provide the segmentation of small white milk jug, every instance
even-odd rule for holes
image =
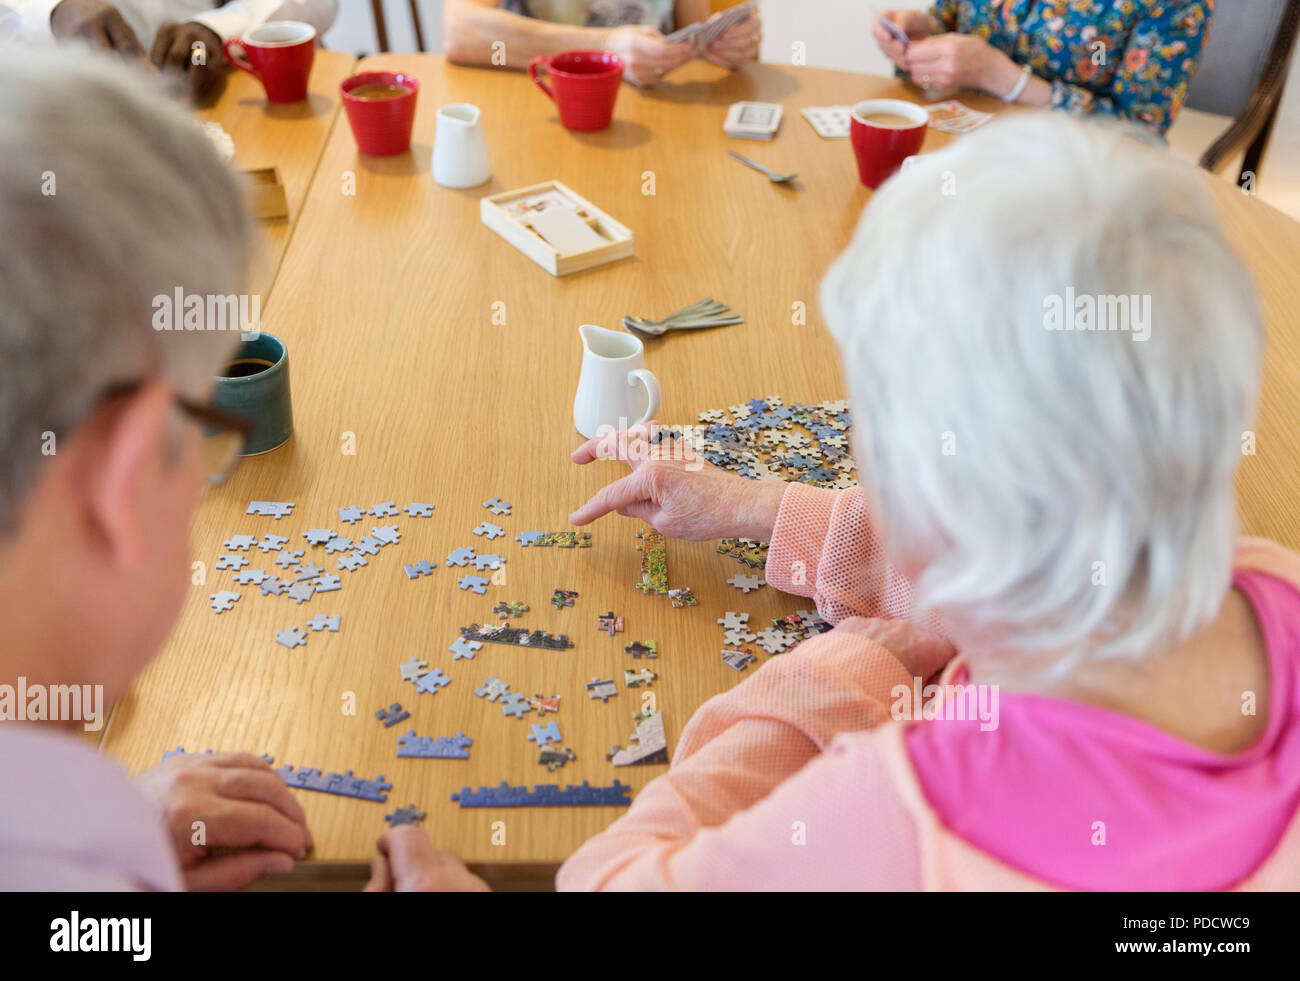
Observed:
[[[491,178],[491,167],[481,121],[480,109],[472,104],[462,103],[442,106],[437,113],[435,141],[432,159],[433,176],[438,184],[451,188],[467,188],[480,185]]]
[[[618,430],[650,420],[658,411],[660,404],[660,385],[654,374],[644,368],[644,349],[641,341],[629,334],[610,330],[594,325],[581,325],[579,331],[583,346],[583,361],[574,402],[574,423],[578,431],[587,438],[595,437],[601,429]]]

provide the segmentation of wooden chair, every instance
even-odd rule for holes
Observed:
[[[1234,117],[1232,123],[1202,154],[1199,165],[1212,172],[1219,173],[1236,155],[1245,151],[1238,182],[1243,184],[1251,173],[1256,178],[1277,117],[1300,22],[1300,0],[1218,0],[1202,62],[1188,90],[1185,106],[1196,110]]]
[[[371,0],[371,8],[380,52],[389,52],[389,46],[383,0]],[[423,39],[421,21],[418,6],[418,0],[408,0],[410,15],[412,21],[417,50],[422,53],[426,51]]]

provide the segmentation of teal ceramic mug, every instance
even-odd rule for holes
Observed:
[[[214,405],[249,420],[252,428],[242,455],[249,456],[265,453],[284,444],[292,436],[293,426],[287,348],[281,340],[273,335],[262,332],[252,339],[243,341],[228,361],[216,381]]]

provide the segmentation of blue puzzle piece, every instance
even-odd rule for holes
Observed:
[[[432,515],[435,505],[426,504],[413,502],[402,509],[411,517],[432,517]]]
[[[289,787],[379,802],[386,802],[388,790],[392,788],[391,783],[386,782],[382,774],[372,780],[356,777],[350,769],[343,774],[333,773],[322,774],[320,770],[312,768],[296,769],[290,764],[276,770]]]
[[[420,676],[415,683],[417,690],[423,693],[431,693],[435,694],[452,680],[439,668],[434,669]]]
[[[476,594],[482,595],[486,592],[486,588],[490,581],[488,578],[477,576],[467,575],[457,580],[459,586],[462,591],[469,589]]]
[[[338,513],[340,520],[346,523],[354,523],[361,520],[364,513],[359,507],[352,506],[338,508]]]
[[[476,553],[473,548],[465,547],[461,547],[446,556],[446,565],[451,566],[465,567],[474,558]]]
[[[385,709],[376,710],[375,715],[377,719],[381,720],[386,729],[400,722],[409,718],[409,712],[403,709],[400,703],[395,702],[391,704],[389,708]]]
[[[466,659],[473,659],[477,650],[481,649],[483,643],[476,641],[466,641],[464,637],[458,637],[449,649],[453,654],[453,660]]]
[[[538,724],[531,724],[531,734],[527,737],[529,741],[533,741],[539,747],[546,745],[551,742],[558,744],[562,742],[562,738],[556,722],[552,720],[545,726]]]
[[[422,575],[431,575],[433,570],[436,568],[436,563],[426,560],[422,560],[416,563],[402,566],[408,579],[414,579],[418,578]]]
[[[503,715],[512,715],[516,720],[520,719],[532,709],[523,693],[511,693],[502,697],[501,702]]]
[[[464,786],[459,793],[451,795],[450,799],[458,803],[461,808],[488,807],[571,806],[629,806],[631,787],[616,780],[609,786],[591,786],[586,780],[579,786],[569,785],[562,791],[558,785],[538,785],[531,791],[525,786],[510,786],[506,780],[495,787],[480,786],[477,791]]]
[[[434,737],[417,736],[413,729],[398,739],[397,757],[411,758],[469,759],[469,748],[473,743],[472,739],[459,732],[453,737]]]
[[[532,545],[546,533],[539,531],[525,531],[516,536],[515,540],[524,547]]]
[[[427,817],[426,813],[417,809],[413,803],[404,808],[399,808],[394,813],[385,815],[385,820],[389,822],[390,827],[397,827],[401,825],[415,824],[423,820]]]

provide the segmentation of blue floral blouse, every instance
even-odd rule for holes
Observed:
[[[1130,119],[1146,125],[1163,135],[1177,114],[1206,45],[1215,0],[940,0],[936,0],[931,12],[947,29],[980,37],[1052,84],[1052,107],[1080,113],[1101,113]]]

